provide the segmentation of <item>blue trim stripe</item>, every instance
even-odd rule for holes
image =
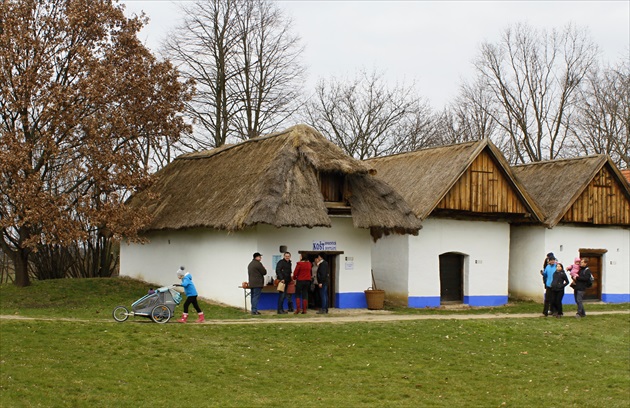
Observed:
[[[364,292],[354,292],[352,293],[337,293],[335,296],[335,302],[336,308],[344,309],[357,308],[367,309],[367,303]],[[261,293],[258,306],[258,310],[277,310],[278,293]],[[293,296],[295,303],[295,293]]]
[[[363,309],[367,308],[367,301],[364,292],[354,292],[350,293],[337,293],[335,298],[335,302],[336,308],[343,309],[355,308],[359,308]]]
[[[630,294],[602,294],[602,301],[608,303],[630,303]]]
[[[508,296],[506,295],[500,296],[502,295],[496,295],[494,296],[464,296],[464,304],[471,306],[500,306],[504,305],[508,303]]]
[[[430,296],[426,297],[416,297],[408,296],[408,307],[413,308],[437,307],[441,306],[440,305],[440,297],[434,297]]]
[[[498,306],[508,304],[508,297],[504,295],[505,296],[465,296],[463,303],[472,306]],[[440,307],[440,297],[436,296],[418,297],[410,297],[408,299],[408,307],[413,308]]]

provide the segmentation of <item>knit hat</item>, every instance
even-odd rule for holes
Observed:
[[[581,258],[580,257],[576,257],[574,260],[574,263],[579,263],[581,262]]]
[[[177,277],[181,277],[185,275],[185,271],[184,273],[185,268],[184,266],[180,266],[179,270],[176,272],[177,276]]]

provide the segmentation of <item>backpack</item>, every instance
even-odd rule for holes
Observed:
[[[589,288],[593,286],[594,278],[590,270],[587,267],[586,272],[588,272],[589,279],[586,284],[586,287]]]

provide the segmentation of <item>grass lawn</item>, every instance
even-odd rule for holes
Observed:
[[[0,285],[0,313],[36,317],[77,317],[88,321],[42,320],[0,320],[0,407],[135,407],[151,405],[242,407],[250,406],[403,407],[434,406],[481,407],[568,407],[627,407],[630,403],[630,314],[591,315],[584,319],[550,319],[534,318],[453,320],[449,319],[377,323],[309,323],[307,314],[303,324],[256,324],[206,325],[156,324],[145,318],[115,324],[110,312],[117,304],[129,304],[145,292],[146,284],[124,279],[88,279],[38,282],[28,288]],[[251,320],[242,310],[206,304],[201,305],[209,318]],[[599,310],[628,309],[627,305],[596,305]],[[539,312],[540,304],[516,306]],[[596,309],[587,304],[587,311]]]

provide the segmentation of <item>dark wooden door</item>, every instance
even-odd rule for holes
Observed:
[[[440,264],[440,289],[441,303],[448,302],[463,302],[463,263],[464,259],[463,255],[451,253],[441,254],[439,258]]]
[[[338,255],[343,253],[343,251],[323,251],[324,256],[324,260],[328,262],[329,268],[328,302],[328,307],[332,308],[336,307],[336,285],[338,266]],[[319,294],[319,288],[314,291],[309,293],[309,307],[317,309],[321,307],[321,300]],[[309,261],[312,263],[319,252],[315,251],[300,250],[299,253],[308,255]]]
[[[585,291],[584,298],[586,300],[601,300],[602,278],[602,255],[598,253],[586,252],[580,252],[580,258],[588,258],[589,260],[588,266],[592,274],[594,279],[593,286]]]

